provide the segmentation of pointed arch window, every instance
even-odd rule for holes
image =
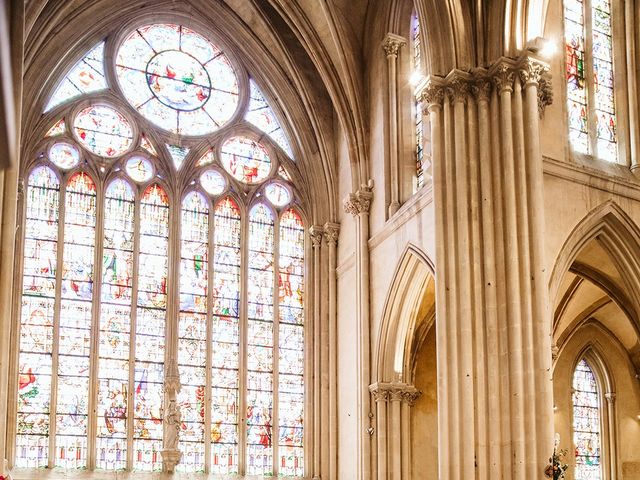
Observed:
[[[610,0],[564,0],[564,21],[566,52],[566,69],[567,103],[570,142],[573,150],[580,153],[589,154],[601,159],[613,162],[618,161],[618,146],[617,115],[614,77],[612,5]]]
[[[305,237],[301,203],[290,173],[297,169],[287,135],[256,82],[205,37],[181,25],[159,24],[138,27],[117,46],[118,38],[107,38],[75,65],[54,92],[45,111],[41,142],[32,161],[24,163],[22,175],[26,183],[20,244],[22,288],[16,299],[20,321],[15,417],[12,462],[18,468],[159,471],[167,467],[167,453],[178,453],[178,471],[216,474],[302,477],[305,473],[305,374],[304,303]],[[106,88],[122,100],[119,108],[95,92]],[[105,51],[116,51],[113,65],[105,62]],[[92,80],[85,88],[77,82],[89,75]],[[175,387],[173,365],[181,386]],[[180,417],[168,415],[179,406]]]
[[[599,480],[603,478],[602,451],[602,410],[601,397],[596,376],[586,359],[582,359],[577,365],[573,375],[573,393],[572,397],[573,413],[573,440],[575,451],[575,480]]]
[[[428,154],[425,150],[424,145],[424,130],[422,104],[415,92],[413,96],[414,110],[415,153],[416,171],[416,186],[418,190],[425,184],[425,172],[430,162]],[[412,71],[411,82],[416,88],[417,84],[422,77],[422,37],[420,24],[417,12],[415,10],[411,17],[411,43],[412,59],[411,65]]]

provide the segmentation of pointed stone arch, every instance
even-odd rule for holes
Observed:
[[[434,265],[427,255],[414,245],[408,244],[396,268],[386,299],[381,322],[380,334],[374,351],[373,378],[375,382],[402,382],[411,383],[415,350],[419,347],[419,340],[433,324],[435,317]]]

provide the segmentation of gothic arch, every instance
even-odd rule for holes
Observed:
[[[610,256],[615,266],[622,276],[629,291],[629,296],[637,313],[640,302],[640,263],[639,259],[640,251],[640,229],[624,210],[613,201],[607,201],[594,209],[584,217],[569,235],[557,256],[549,282],[550,298],[554,307],[560,301],[559,294],[560,284],[564,276],[571,268],[581,251],[593,240],[597,240]]]
[[[419,341],[434,324],[435,317],[434,266],[430,259],[418,248],[410,244],[406,248],[396,268],[383,311],[380,332],[373,363],[374,370],[373,375],[374,382],[399,382],[412,383],[415,354],[420,345]]]

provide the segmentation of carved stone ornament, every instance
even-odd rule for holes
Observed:
[[[397,57],[399,51],[402,46],[406,45],[406,40],[402,37],[392,33],[388,33],[383,40],[382,47],[387,57]]]
[[[174,359],[167,361],[167,369],[164,388],[167,393],[169,394],[173,392],[180,392],[181,386],[180,377],[177,363]]]
[[[324,238],[327,244],[336,246],[338,241],[339,236],[340,224],[328,222],[324,224]]]
[[[164,447],[161,452],[163,460],[164,470],[169,473],[173,473],[175,467],[180,461],[182,454],[180,450],[178,450],[179,436],[181,425],[181,414],[180,409],[175,398],[168,399],[168,404],[163,418],[164,422]]]
[[[492,90],[492,84],[489,78],[484,77],[475,81],[471,87],[471,92],[472,94],[478,102],[488,101]]]
[[[466,103],[468,95],[471,89],[472,82],[472,78],[468,73],[456,70],[454,70],[446,77],[447,83],[447,94],[452,102],[455,103],[461,102]]]
[[[513,62],[508,59],[501,59],[490,69],[489,73],[499,93],[502,93],[507,91],[512,92],[513,90],[513,83],[515,76],[515,74]]]
[[[428,106],[441,106],[443,102],[445,94],[445,87],[438,83],[436,83],[432,80],[429,80],[421,91],[416,95],[420,102]]]
[[[372,191],[373,185],[371,180],[369,185],[361,185],[360,189],[357,192],[349,194],[344,200],[344,208],[345,212],[356,216],[363,213],[368,214],[369,213],[371,201],[373,196]]]
[[[321,245],[324,229],[320,226],[318,226],[314,225],[309,228],[309,234],[312,242],[312,246],[315,248],[320,247]]]
[[[369,389],[375,401],[392,402],[403,402],[410,406],[413,406],[416,400],[421,396],[422,392],[418,390],[412,385],[400,382],[377,382],[369,386]]]

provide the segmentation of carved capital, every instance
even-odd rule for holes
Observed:
[[[455,103],[461,102],[466,103],[468,95],[471,89],[471,81],[470,77],[466,72],[454,71],[447,76],[448,85],[447,86],[447,93],[451,101]]]
[[[519,66],[519,73],[522,84],[526,86],[533,84],[538,84],[542,78],[549,69],[549,65],[529,56],[523,58]]]
[[[492,84],[489,78],[479,78],[471,87],[471,92],[478,102],[488,101],[492,90]]]
[[[402,402],[406,403],[411,407],[417,399],[421,396],[422,392],[418,390],[412,385],[399,382],[379,382],[368,386],[376,402],[380,401],[389,402]]]
[[[539,115],[542,116],[546,107],[552,104],[553,100],[553,93],[551,79],[550,75],[547,74],[539,80],[538,91],[538,105]]]
[[[324,238],[327,244],[335,246],[337,244],[339,236],[340,224],[328,222],[324,224]]]
[[[402,46],[406,45],[406,39],[398,35],[392,33],[388,33],[385,37],[382,43],[382,47],[385,53],[387,58],[397,57],[399,51]]]
[[[434,82],[432,79],[429,79],[422,89],[417,95],[417,97],[421,103],[423,103],[430,107],[433,106],[441,106],[443,102],[445,94],[445,87],[439,83]]]
[[[507,59],[500,59],[490,70],[491,79],[500,93],[513,91],[513,85],[515,74],[512,62]]]
[[[357,192],[349,194],[344,200],[344,209],[346,213],[349,213],[355,216],[361,214],[367,214],[369,213],[371,201],[373,196],[372,191],[372,180],[369,185],[361,185],[360,189]]]
[[[312,243],[312,245],[314,249],[320,247],[321,245],[324,229],[320,226],[318,226],[314,225],[309,228],[309,233]]]
[[[605,393],[605,397],[608,403],[610,404],[614,404],[616,399],[616,393],[614,392],[607,392],[609,393]]]
[[[422,391],[420,391],[414,388],[413,390],[408,390],[403,392],[403,401],[409,405],[409,406],[413,406],[420,396],[422,395]]]

